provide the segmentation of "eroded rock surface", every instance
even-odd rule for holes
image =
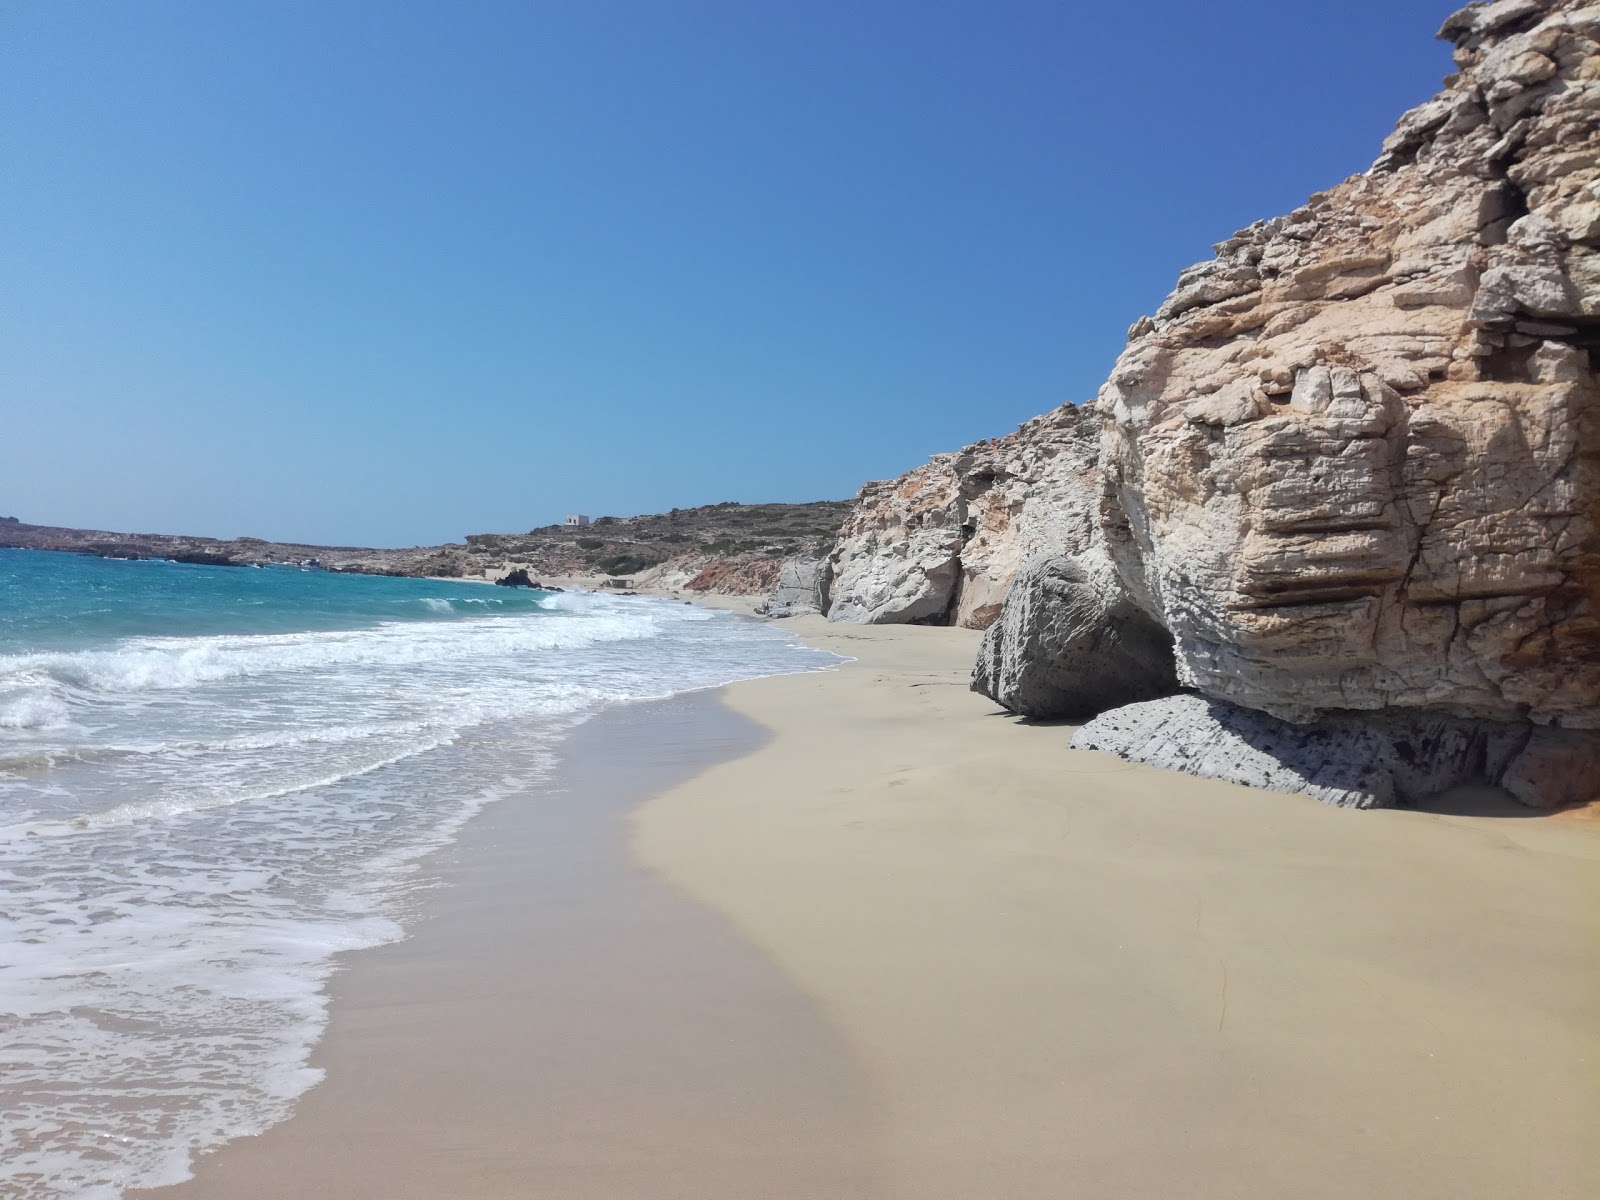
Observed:
[[[1012,711],[1030,717],[1073,717],[1172,693],[1177,688],[1170,635],[1124,593],[1109,562],[1090,554],[1077,559],[1045,554],[1030,560],[1018,573],[997,621],[986,630],[971,686]]]
[[[1590,799],[1600,767],[1600,742],[1588,735],[1512,722],[1475,721],[1403,710],[1383,715],[1336,713],[1299,725],[1262,712],[1195,695],[1180,695],[1129,705],[1102,714],[1077,730],[1071,748],[1105,751],[1134,762],[1281,792],[1305,794],[1334,805],[1362,808],[1415,804],[1457,785],[1497,784],[1522,803],[1536,807],[1557,807]]]
[[[1406,709],[1587,728],[1600,726],[1600,554],[1595,537],[1598,387],[1589,353],[1600,341],[1600,59],[1600,5],[1505,0],[1461,12],[1444,27],[1462,71],[1438,98],[1404,116],[1371,171],[1218,245],[1217,259],[1190,269],[1154,317],[1140,321],[1103,392],[1104,534],[1126,584],[1174,633],[1182,682],[1207,694],[1301,720],[1327,709]]]
[[[1099,483],[1095,465],[1100,427],[1092,406],[1068,405],[1029,422],[1009,436],[943,455],[897,480],[866,484],[843,528],[833,557],[835,581],[829,619],[863,624],[924,622],[985,628],[993,622],[1022,561],[1039,552],[1078,553],[1088,546]]]
[[[1443,26],[1459,69],[1437,98],[1404,115],[1373,166],[1288,214],[1238,232],[1187,272],[1153,316],[1139,320],[1095,406],[1056,414],[862,493],[839,546],[841,620],[927,619],[986,626],[1019,563],[1040,551],[1076,560],[1095,579],[1111,563],[1104,604],[1130,602],[1172,635],[1178,683],[1202,695],[1297,723],[1370,714],[1380,743],[1397,720],[1488,722],[1531,746],[1495,774],[1527,800],[1577,794],[1548,762],[1579,762],[1563,737],[1532,730],[1600,730],[1600,394],[1593,356],[1600,348],[1600,4],[1579,0],[1503,0],[1462,10]],[[1032,577],[1008,599],[975,671],[975,686],[1023,713],[1064,716],[1079,695],[1066,673],[1096,671],[1092,655],[1051,660],[1050,631],[1083,629],[1081,588]],[[1172,724],[1166,765],[1180,765],[1183,737],[1211,747],[1210,725]],[[1326,784],[1376,797],[1409,795],[1411,785]],[[1443,766],[1415,779],[1446,779]]]
[[[785,561],[781,566],[776,586],[762,610],[768,617],[779,618],[801,615],[826,613],[830,603],[831,564],[826,558],[796,557]]]

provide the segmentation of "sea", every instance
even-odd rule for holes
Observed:
[[[428,880],[424,861],[488,803],[534,803],[570,729],[607,707],[768,675],[829,669],[838,658],[803,646],[778,627],[673,601],[275,568],[232,568],[0,549],[0,1195],[9,1200],[102,1200],[187,1178],[194,1155],[282,1120],[321,1074],[307,1063],[325,1022],[334,956],[400,939]]]

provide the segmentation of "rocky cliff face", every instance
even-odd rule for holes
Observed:
[[[1156,315],[1140,320],[1095,406],[1052,416],[862,494],[839,547],[835,619],[993,621],[995,599],[1024,557],[1046,552],[1010,593],[985,641],[974,685],[1018,712],[1068,714],[1119,692],[1140,700],[1164,685],[1153,657],[1125,653],[1129,605],[1170,636],[1177,685],[1207,698],[1200,706],[1155,702],[1135,720],[1106,720],[1091,744],[1132,755],[1159,743],[1164,765],[1225,770],[1241,737],[1282,752],[1312,793],[1353,803],[1387,803],[1471,774],[1504,782],[1529,803],[1572,800],[1557,778],[1586,770],[1593,739],[1567,732],[1600,729],[1600,392],[1591,355],[1600,350],[1600,5],[1574,0],[1504,0],[1463,10],[1443,27],[1460,69],[1437,98],[1404,116],[1373,167],[1287,215],[1240,231],[1186,273]],[[1361,785],[1335,760],[1384,746],[1383,761],[1434,764]]]
[[[1068,405],[1029,422],[1009,436],[945,455],[897,480],[865,485],[841,531],[833,559],[834,584],[829,619],[863,624],[920,622],[982,628],[992,623],[1023,560],[1042,552],[1078,553],[1088,545],[1098,479],[1095,467],[1100,426],[1092,408]]]
[[[803,556],[787,560],[782,564],[774,587],[762,610],[768,617],[778,618],[826,613],[830,605],[832,578],[830,560],[819,557]]]
[[[1218,245],[1218,258],[1189,270],[1154,317],[1139,322],[1104,391],[1102,532],[1124,583],[1174,634],[1181,682],[1205,693],[1296,720],[1326,709],[1417,708],[1463,716],[1589,727],[1600,723],[1600,550],[1595,539],[1597,386],[1589,351],[1600,342],[1600,58],[1600,7],[1555,0],[1505,0],[1458,14],[1445,28],[1462,71],[1437,99],[1404,116],[1371,171]]]

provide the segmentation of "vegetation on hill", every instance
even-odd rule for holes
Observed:
[[[474,575],[507,562],[532,563],[539,572],[552,575],[608,574],[623,577],[676,564],[697,571],[718,560],[765,558],[777,561],[797,555],[819,555],[830,551],[852,501],[821,501],[805,504],[740,504],[731,502],[636,517],[600,517],[586,527],[546,526],[521,534],[469,534],[463,572]]]

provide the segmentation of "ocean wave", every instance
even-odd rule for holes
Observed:
[[[157,778],[168,780],[147,797],[63,818],[33,819],[0,827],[0,842],[89,832],[147,821],[159,821],[209,809],[248,804],[339,785],[454,743],[465,731],[490,721],[541,716],[548,732],[553,719],[572,716],[614,697],[584,684],[545,684],[517,689],[516,697],[488,696],[479,702],[452,705],[448,720],[371,723],[138,745],[62,747],[0,757],[0,774],[30,775],[68,764],[94,764],[123,759],[151,759]],[[206,765],[227,767],[207,775]]]
[[[59,837],[187,815],[212,809],[276,799],[346,782],[399,763],[450,742],[455,732],[442,730],[435,738],[410,744],[393,753],[347,763],[301,779],[291,780],[246,793],[235,789],[213,789],[181,794],[166,794],[120,804],[112,808],[67,819],[35,821],[0,828],[0,841],[22,838]]]
[[[484,617],[455,622],[390,622],[367,629],[283,634],[129,639],[112,649],[0,656],[0,685],[48,681],[69,689],[96,693],[162,691],[244,677],[299,671],[322,671],[364,666],[399,667],[558,650],[573,650],[603,642],[650,638],[658,628],[647,611],[636,614],[593,612],[585,622],[562,621],[536,615]],[[33,728],[64,715],[61,705],[50,707],[50,698],[31,694],[20,698],[0,713],[0,723]]]
[[[70,763],[95,763],[126,759],[155,758],[169,756],[226,755],[269,750],[312,748],[419,734],[437,725],[426,721],[399,721],[317,726],[309,729],[283,729],[259,733],[131,744],[121,743],[44,746],[11,753],[0,753],[0,773],[29,774]]]
[[[28,687],[24,682],[22,693],[0,698],[0,728],[23,730],[46,730],[67,728],[71,723],[71,710],[62,696],[52,694],[42,686]]]

